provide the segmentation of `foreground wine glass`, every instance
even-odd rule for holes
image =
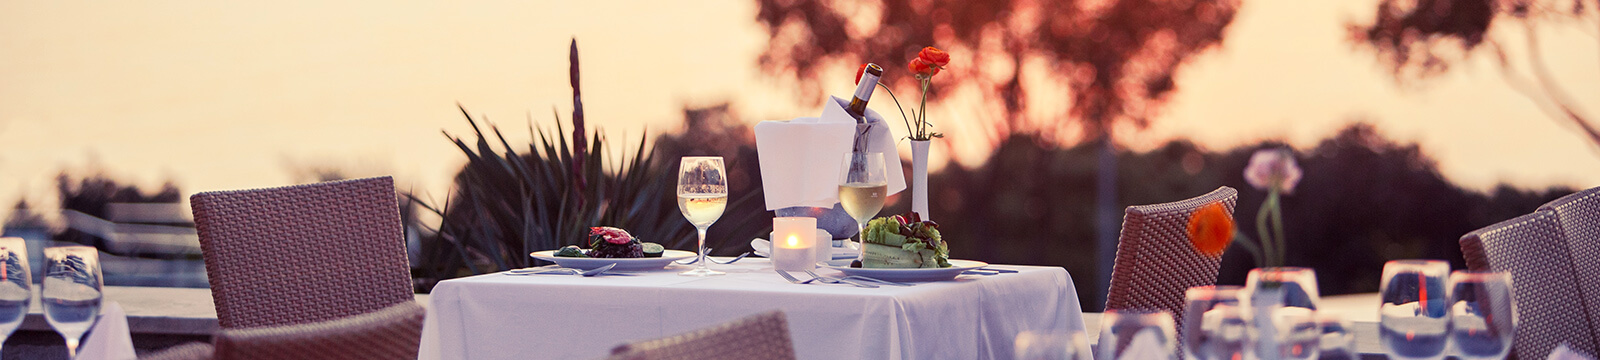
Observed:
[[[1196,360],[1231,360],[1242,357],[1247,340],[1245,322],[1238,297],[1242,290],[1241,286],[1198,286],[1187,289],[1182,334],[1182,343],[1185,359]]]
[[[677,193],[679,209],[689,222],[696,227],[698,236],[698,254],[696,268],[679,274],[687,276],[707,276],[722,275],[726,273],[709,269],[706,259],[706,248],[705,241],[707,229],[722,216],[726,208],[728,195],[727,182],[723,158],[719,157],[683,157],[680,162],[680,167]]]
[[[1439,260],[1396,260],[1385,263],[1380,287],[1381,295],[1379,334],[1380,342],[1392,360],[1435,360],[1444,358],[1450,328],[1449,306],[1446,280],[1449,270],[1449,263]]]
[[[102,276],[96,248],[87,246],[63,246],[44,249],[46,275],[41,285],[41,300],[48,323],[64,337],[70,357],[75,357],[75,352],[81,338],[94,322],[100,310],[102,297]]]
[[[26,315],[32,298],[30,268],[28,261],[25,240],[17,237],[0,238],[0,345],[19,327]]]
[[[884,154],[879,152],[860,152],[852,151],[844,156],[841,166],[839,184],[839,199],[843,209],[856,220],[858,227],[858,239],[861,245],[857,260],[865,263],[866,245],[864,239],[864,227],[883,207],[886,199],[888,180],[886,171]]]
[[[1335,314],[1327,313],[1320,313],[1316,315],[1316,320],[1322,330],[1319,351],[1319,360],[1359,360],[1360,355],[1356,348],[1354,334],[1351,321]]]
[[[1099,360],[1136,359],[1176,359],[1175,324],[1171,313],[1164,310],[1130,310],[1108,309],[1102,314],[1101,327],[1095,359]]]
[[[1247,276],[1245,294],[1241,300],[1248,312],[1249,341],[1254,345],[1246,346],[1246,359],[1281,359],[1296,360],[1317,359],[1321,329],[1314,319],[1320,298],[1314,270],[1308,268],[1290,267],[1253,268]]]
[[[1512,281],[1510,275],[1504,272],[1470,271],[1454,271],[1449,278],[1451,293],[1449,307],[1452,339],[1458,351],[1455,355],[1464,360],[1483,360],[1504,358],[1511,348],[1517,320],[1516,305],[1512,291]]]
[[[1014,359],[1021,360],[1093,360],[1092,353],[1089,348],[1088,341],[1083,332],[1075,331],[1068,334],[1025,331],[1018,335],[1014,342]]]

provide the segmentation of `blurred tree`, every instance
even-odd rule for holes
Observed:
[[[1551,116],[1577,126],[1595,147],[1600,150],[1600,126],[1581,110],[1551,72],[1540,48],[1539,27],[1545,24],[1600,26],[1600,18],[1595,18],[1600,1],[1570,0],[1381,0],[1372,24],[1350,24],[1352,40],[1357,44],[1375,51],[1381,61],[1389,67],[1397,81],[1404,83],[1431,78],[1448,72],[1452,65],[1479,53],[1488,52],[1496,62],[1503,78],[1512,88],[1526,96]],[[1521,40],[1504,38],[1519,35],[1508,29],[1496,30],[1495,24],[1520,26]],[[1526,55],[1526,70],[1519,69],[1511,53]],[[1513,44],[1524,47],[1515,50]]]
[[[758,20],[769,31],[769,47],[759,58],[759,65],[770,74],[795,77],[811,102],[821,101],[820,74],[843,63],[876,62],[891,70],[900,67],[922,47],[936,45],[953,54],[946,89],[975,89],[987,108],[998,113],[986,140],[996,143],[1015,133],[1039,133],[1026,139],[1051,145],[1072,140],[1096,144],[1100,150],[1094,163],[1100,169],[1116,169],[1116,150],[1109,130],[1122,123],[1143,129],[1177,87],[1173,75],[1188,59],[1222,43],[1224,31],[1234,18],[1239,0],[1012,0],[1008,1],[892,0],[846,2],[819,0],[758,0]],[[1113,257],[1118,219],[1115,171],[1100,171],[1095,180],[1099,258],[1103,260],[1097,283],[1109,283],[1109,258]],[[1024,117],[1030,107],[1049,109],[1049,105],[1028,103],[1058,91],[1063,84],[1067,90],[1068,116],[1050,115],[1035,120]],[[885,83],[911,94],[913,77],[884,75]],[[944,131],[951,141],[975,141],[983,138]],[[941,91],[929,95],[936,98],[953,93]]]

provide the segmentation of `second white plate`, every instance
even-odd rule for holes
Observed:
[[[556,250],[532,252],[530,256],[540,260],[551,261],[562,267],[587,270],[611,264],[617,264],[612,270],[618,271],[663,269],[674,261],[693,257],[697,254],[693,252],[678,250],[665,250],[661,257],[639,258],[589,258],[559,257],[553,256]]]
[[[986,262],[967,260],[955,260],[950,261],[952,267],[946,268],[853,268],[848,266],[848,262],[841,266],[828,266],[828,268],[838,270],[847,275],[864,276],[888,281],[907,282],[918,282],[951,280],[965,271],[989,266]]]

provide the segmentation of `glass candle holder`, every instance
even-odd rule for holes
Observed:
[[[772,235],[772,262],[776,270],[791,271],[811,270],[815,268],[816,256],[816,219],[807,217],[779,217],[774,219],[774,231]]]

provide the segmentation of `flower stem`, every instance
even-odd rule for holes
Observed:
[[[1272,204],[1272,219],[1276,242],[1275,247],[1278,250],[1279,264],[1286,263],[1286,252],[1287,248],[1282,217],[1280,192],[1275,188],[1269,193],[1269,197]]]
[[[1274,251],[1273,242],[1270,237],[1267,227],[1267,223],[1270,216],[1270,209],[1273,205],[1273,196],[1269,194],[1268,200],[1264,201],[1258,212],[1256,219],[1256,227],[1258,234],[1258,238],[1263,251],[1263,260],[1266,261],[1260,265],[1266,267],[1278,266],[1273,255]]]
[[[1239,244],[1247,252],[1251,255],[1253,260],[1258,267],[1265,266],[1262,250],[1254,243],[1242,232],[1236,231],[1234,235],[1237,239],[1232,243]]]
[[[909,118],[906,115],[905,111],[901,106],[897,98],[890,88],[880,82],[877,85],[887,91],[897,108],[902,114],[902,118],[908,130],[908,136],[912,137],[913,140],[923,140],[921,139],[917,139],[914,134],[915,129],[911,125]]]
[[[921,139],[925,140],[929,138],[926,133],[926,100],[928,91],[931,85],[931,75],[929,77],[921,80],[921,93],[917,124],[917,136]]]

